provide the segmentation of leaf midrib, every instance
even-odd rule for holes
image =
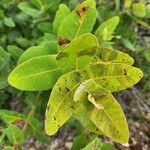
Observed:
[[[39,76],[37,75],[41,76],[40,75],[52,72],[60,70],[60,68],[56,68],[56,69],[49,70],[37,73],[23,77],[19,78],[18,80],[26,79],[32,77]]]

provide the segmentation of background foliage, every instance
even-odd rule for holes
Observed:
[[[41,56],[41,62],[48,64],[48,63],[50,59],[55,59],[57,52],[58,54],[57,42],[61,44],[68,41],[57,40],[57,36],[62,37],[68,37],[71,41],[75,36],[73,32],[69,35],[63,32],[59,26],[60,22],[81,2],[77,0],[43,0],[45,1],[39,0],[22,1],[14,0],[1,0],[0,3],[0,75],[0,119],[0,130],[1,134],[0,139],[0,144],[5,149],[12,149],[16,147],[20,148],[27,137],[32,135],[44,144],[50,144],[50,141],[44,133],[43,123],[47,101],[49,97],[49,91],[39,92],[21,92],[8,85],[7,78],[9,74],[17,64],[20,64],[31,58],[38,56],[53,54],[51,57],[46,57],[47,61],[43,62]],[[123,2],[119,0],[112,1],[106,0],[96,0],[97,14],[97,18],[96,23],[92,32],[96,34],[101,45],[110,48],[115,48],[130,54],[134,57],[136,66],[140,67],[144,73],[144,77],[142,81],[139,85],[142,90],[149,91],[150,89],[150,56],[149,33],[150,25],[149,27],[150,9],[150,5],[146,0],[136,1],[125,0]],[[88,133],[84,133],[84,131],[79,131],[81,124],[73,119],[67,123],[77,129],[76,130],[77,134],[73,144],[72,149],[80,149],[86,146],[84,149],[90,149],[94,142],[94,146],[99,147],[105,150],[107,146],[112,150],[111,146],[99,141],[96,137],[98,136]],[[71,22],[73,17],[73,13],[72,16],[66,20]],[[55,69],[55,64],[49,64],[50,66],[52,65]],[[43,82],[46,91],[46,83]],[[78,144],[82,147],[77,148]],[[69,29],[66,22],[66,28]],[[27,53],[22,54],[25,50]],[[55,20],[55,16],[59,18]],[[34,59],[32,63],[34,64]],[[83,141],[83,143],[79,142]]]

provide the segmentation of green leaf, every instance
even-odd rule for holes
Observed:
[[[74,113],[74,117],[79,120],[79,121],[84,128],[85,126],[85,129],[91,132],[95,133],[99,135],[103,134],[102,133],[95,125],[90,119],[88,113],[88,109],[87,109],[85,104],[84,103],[80,103],[80,106],[77,108],[76,109]]]
[[[20,64],[35,57],[41,56],[55,54],[56,52],[55,44],[56,46],[56,44],[52,42],[47,42],[38,46],[34,46],[27,49],[21,56],[18,61],[18,64]]]
[[[97,109],[94,105],[89,112],[89,113],[90,118],[92,121],[97,127],[99,129],[107,136],[112,139],[112,140],[123,144],[128,143],[129,138],[129,134],[128,127],[124,114],[119,104],[112,95],[111,93],[104,96],[100,97],[97,99],[97,103],[103,106],[105,108],[101,109]]]
[[[82,83],[78,88],[75,93],[76,94],[78,94],[80,99],[81,100],[87,101],[87,98],[91,103],[92,105],[88,109],[89,117],[99,130],[103,132],[102,133],[109,137],[113,140],[120,143],[127,143],[129,138],[128,126],[123,112],[120,106],[114,98],[112,94],[107,90],[103,88],[92,79],[91,79]],[[83,94],[85,95],[83,98]]]
[[[10,71],[10,63],[9,65],[10,58],[10,54],[8,53],[0,46],[0,89],[1,89],[7,86],[8,85],[7,81],[7,77]]]
[[[14,148],[10,146],[6,146],[2,149],[5,150],[14,150]]]
[[[80,150],[101,150],[101,143],[100,139],[97,138],[95,139],[85,147]]]
[[[9,140],[12,144],[16,144],[20,145],[24,143],[24,135],[23,131],[19,130],[21,129],[16,126],[17,125],[10,124],[6,130],[5,128],[5,132]]]
[[[9,53],[10,53],[12,58],[17,61],[21,55],[22,55],[23,51],[22,49],[14,45],[11,45],[7,46],[7,49]]]
[[[84,80],[90,79],[91,78],[95,80],[98,84],[112,92],[118,91],[132,86],[135,84],[142,78],[143,74],[141,70],[135,67],[130,66],[125,64],[117,63],[113,63],[105,62],[107,63],[102,62],[92,65],[88,68],[88,67],[81,72],[83,72],[81,75]],[[91,71],[92,73],[92,74],[90,73]]]
[[[108,93],[105,88],[104,90],[101,86],[95,84],[97,83],[92,79],[88,79],[90,80],[87,80],[79,85],[74,94],[74,98],[73,96],[75,102],[80,101],[84,101],[82,100],[88,99],[96,108],[97,106],[97,105],[94,98],[91,94],[93,91],[93,89],[95,94],[97,92],[101,94],[101,96],[102,96]],[[101,109],[103,108],[98,108]]]
[[[146,17],[149,18],[150,18],[150,4],[146,5]]]
[[[15,41],[17,44],[23,48],[27,48],[31,45],[31,41],[27,39],[22,37],[19,37],[15,39]]]
[[[98,19],[98,22],[101,23],[105,21],[107,17],[107,20],[111,13],[111,7],[109,5],[105,4],[106,5],[100,5],[97,7],[98,17],[97,15]]]
[[[135,21],[136,22],[141,25],[141,26],[145,28],[150,29],[150,25],[148,23],[141,20],[139,18],[133,17],[133,21],[134,19]]]
[[[138,17],[145,17],[146,13],[145,4],[141,2],[137,3],[135,3],[132,5],[133,11],[134,14]]]
[[[59,9],[56,13],[55,19],[53,25],[53,29],[55,33],[57,33],[60,26],[63,20],[70,14],[70,10],[67,5],[63,4],[60,4],[59,7]]]
[[[56,59],[57,59],[58,64],[61,69],[63,73],[66,73],[70,71],[81,69],[85,67],[92,61],[95,54],[96,53],[99,46],[99,44],[95,36],[89,33],[85,34],[84,34],[76,38],[69,44],[65,47],[64,48],[58,55]],[[67,64],[66,66],[66,62],[70,62]]]
[[[44,132],[44,131],[41,130],[41,123],[38,119],[37,121],[37,118],[33,117],[27,117],[26,120],[31,128],[32,128],[34,135],[38,140],[45,144],[50,144],[50,142],[47,138]]]
[[[0,9],[0,20],[4,18],[5,17],[4,10]]]
[[[56,12],[56,11],[58,8],[59,4],[61,0],[45,0],[44,3],[44,4],[46,8],[47,9],[51,12]]]
[[[10,85],[18,89],[26,91],[40,91],[47,90],[52,88],[59,77],[60,77],[61,73],[60,69],[57,67],[56,60],[56,56],[54,55],[45,55],[47,56],[43,56],[35,57],[17,66],[11,73],[8,78],[8,81]]]
[[[70,9],[74,9],[76,6],[80,4],[81,3],[77,0],[72,0],[70,1],[69,2],[69,7]]]
[[[44,33],[44,36],[41,37],[37,39],[37,43],[40,44],[46,43],[49,42],[54,42],[54,44],[57,40],[56,39],[56,35],[51,33]]]
[[[42,0],[31,0],[31,4],[38,8],[38,9],[42,9],[40,8],[43,7],[43,5]]]
[[[60,47],[62,45],[69,44],[67,43],[76,37],[82,34],[91,32],[95,23],[96,19],[96,11],[95,0],[86,0],[75,9],[70,15],[66,17],[60,26],[59,30],[58,31],[59,43]]]
[[[145,59],[146,57],[147,62],[150,62],[150,49],[147,49],[144,53]]]
[[[3,102],[7,100],[8,100],[9,96],[9,93],[5,93],[7,92],[1,90],[0,93],[0,97],[1,97],[0,101]]]
[[[21,2],[23,3],[19,3],[18,8],[24,12],[25,13],[34,18],[37,18],[41,16],[42,12],[42,11],[39,10],[34,8],[29,2]]]
[[[128,7],[129,9],[132,3],[132,0],[125,0],[124,5],[124,7],[128,9]]]
[[[41,22],[39,23],[38,23],[37,27],[41,32],[46,33],[51,33],[52,32],[53,24],[50,22]]]
[[[51,135],[57,132],[58,128],[62,126],[72,115],[73,114],[75,109],[78,105],[78,103],[73,100],[75,90],[80,84],[80,83],[89,79],[92,79],[98,84],[112,92],[113,92],[127,88],[134,85],[135,84],[140,80],[143,75],[142,71],[139,69],[125,64],[115,63],[104,63],[100,62],[91,65],[82,70],[78,71],[74,71],[67,74],[65,74],[59,78],[52,91],[51,94],[47,107],[46,113],[45,128],[47,134]]]
[[[37,96],[33,93],[29,92],[31,93],[28,93],[24,100],[25,103],[29,105],[28,106],[32,107],[30,108],[36,107],[37,108],[40,102],[38,101],[37,100]]]
[[[101,150],[116,150],[113,146],[108,143],[102,143],[101,146]]]
[[[46,132],[48,135],[52,135],[56,133],[61,126],[70,118],[72,114],[74,109],[72,108],[73,104],[72,98],[75,90],[78,85],[78,80],[73,77],[72,75],[68,74],[66,76],[66,74],[62,76],[61,76],[55,85],[51,93],[51,95],[49,101],[47,105],[45,124],[45,128]]]
[[[121,51],[116,50],[108,48],[100,47],[99,46],[99,50],[98,54],[100,61],[106,62],[119,63],[123,63],[128,65],[132,65],[134,63],[134,59],[127,54]]]
[[[125,47],[133,51],[136,51],[136,47],[135,46],[129,39],[125,38],[123,38],[122,41]]]
[[[85,147],[82,149],[80,150],[115,150],[115,148],[114,148],[109,144],[101,142],[101,140],[97,138],[95,139],[91,142]]]
[[[119,18],[120,17],[117,16],[113,17],[106,21],[102,23],[96,31],[95,34],[97,37],[99,41],[99,42],[103,44],[102,41],[108,41],[112,39],[112,35],[114,32],[119,22]]]
[[[25,24],[23,23],[28,21],[29,19],[30,21],[30,17],[26,14],[27,13],[22,12],[18,13],[15,17],[15,20],[17,23],[23,25],[21,24]]]
[[[85,142],[85,136],[86,135],[82,134],[80,135],[79,135],[74,139],[73,144],[71,148],[71,150],[80,150],[83,146]]]
[[[0,46],[0,69],[1,71],[4,67],[5,69],[5,67],[8,63],[10,59],[10,54],[8,53]]]
[[[0,109],[0,117],[5,123],[9,124],[14,122],[18,120],[23,120],[24,116],[24,115],[15,111],[12,111],[4,109]]]
[[[12,28],[15,27],[15,23],[13,19],[10,17],[5,17],[4,20],[4,24],[8,27]]]
[[[2,129],[2,132],[0,136],[0,145],[2,145],[4,141],[4,139],[6,135],[4,131]]]

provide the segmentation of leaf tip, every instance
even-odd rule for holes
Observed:
[[[125,143],[121,145],[124,145],[122,146],[129,147],[129,143]]]

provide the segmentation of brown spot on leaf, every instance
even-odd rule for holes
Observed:
[[[56,122],[56,117],[55,116],[53,117]]]
[[[61,46],[66,45],[70,43],[70,40],[66,39],[63,39],[59,38],[58,41],[58,45],[59,45]]]
[[[103,78],[101,79],[104,81],[107,79]]]
[[[74,110],[75,108],[72,104],[71,108]]]
[[[124,71],[124,75],[127,75],[127,72],[125,68]]]
[[[97,127],[96,129],[97,133],[99,130]]]
[[[122,61],[123,62],[126,60],[123,58]]]
[[[59,91],[62,91],[61,87],[59,87]]]
[[[67,92],[70,92],[70,89],[66,87]]]
[[[86,14],[89,8],[89,6],[82,6],[78,8],[75,10],[75,11],[80,18],[83,19],[83,18]]]
[[[107,85],[110,83],[106,82],[106,86]]]

